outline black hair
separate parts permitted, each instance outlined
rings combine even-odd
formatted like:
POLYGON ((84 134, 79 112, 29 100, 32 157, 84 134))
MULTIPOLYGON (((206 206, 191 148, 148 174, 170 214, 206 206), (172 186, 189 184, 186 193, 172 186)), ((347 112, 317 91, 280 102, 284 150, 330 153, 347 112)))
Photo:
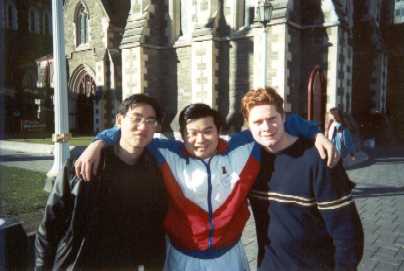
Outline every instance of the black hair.
POLYGON ((160 123, 162 118, 162 111, 160 106, 156 99, 150 96, 143 94, 134 94, 124 99, 120 105, 118 112, 119 114, 126 115, 126 114, 133 106, 141 104, 149 105, 154 109, 156 116, 157 121, 160 123))
POLYGON ((338 122, 340 122, 343 127, 345 127, 346 126, 343 113, 341 109, 338 107, 334 107, 330 109, 330 112, 338 122))
POLYGON ((222 121, 218 111, 217 111, 213 109, 208 105, 201 103, 194 103, 196 104, 191 104, 185 107, 180 113, 179 117, 179 121, 180 131, 183 136, 185 135, 187 122, 188 120, 192 120, 209 117, 213 117, 214 123, 218 131, 220 131, 222 125, 222 121))

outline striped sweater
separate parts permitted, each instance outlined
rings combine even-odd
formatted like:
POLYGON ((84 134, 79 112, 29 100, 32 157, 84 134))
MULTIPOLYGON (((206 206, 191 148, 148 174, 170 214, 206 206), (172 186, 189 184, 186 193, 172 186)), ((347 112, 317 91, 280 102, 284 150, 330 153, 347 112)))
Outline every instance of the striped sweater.
POLYGON ((351 196, 352 184, 340 163, 335 169, 328 169, 320 157, 312 142, 299 139, 280 153, 272 154, 262 151, 261 158, 261 170, 250 194, 250 199, 257 226, 257 234, 259 245, 259 270, 355 270, 362 256, 363 246, 363 233, 361 223, 354 203, 351 196))

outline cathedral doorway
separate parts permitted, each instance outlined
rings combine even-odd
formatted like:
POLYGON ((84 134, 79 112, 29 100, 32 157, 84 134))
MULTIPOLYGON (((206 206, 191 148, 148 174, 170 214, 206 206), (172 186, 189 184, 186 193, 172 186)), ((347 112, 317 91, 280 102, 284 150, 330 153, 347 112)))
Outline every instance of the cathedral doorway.
POLYGON ((308 115, 308 119, 317 121, 321 126, 319 127, 324 127, 325 120, 326 96, 326 81, 324 73, 318 64, 312 71, 309 78, 308 87, 308 111, 307 109, 308 115))
POLYGON ((70 82, 70 87, 71 93, 70 102, 71 106, 70 115, 70 119, 71 127, 74 132, 78 134, 84 134, 88 135, 94 133, 95 111, 95 94, 96 86, 94 78, 91 74, 91 70, 82 66, 77 69, 72 75, 70 82))
POLYGON ((77 97, 76 104, 76 108, 77 112, 76 117, 76 132, 80 134, 91 134, 93 131, 93 122, 94 116, 93 111, 93 99, 89 98, 84 95, 80 95, 77 97))

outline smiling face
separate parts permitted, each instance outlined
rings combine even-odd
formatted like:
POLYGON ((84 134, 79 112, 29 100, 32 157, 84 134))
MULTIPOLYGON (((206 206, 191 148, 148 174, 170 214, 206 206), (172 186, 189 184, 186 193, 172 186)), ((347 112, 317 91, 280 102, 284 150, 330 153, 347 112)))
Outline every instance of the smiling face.
POLYGON ((282 149, 286 138, 286 134, 284 128, 284 115, 280 113, 276 110, 276 106, 272 105, 265 104, 263 105, 257 105, 252 107, 249 112, 248 117, 248 122, 249 128, 255 140, 266 149, 271 152, 277 152, 278 150, 282 149))
POLYGON ((219 132, 214 122, 213 117, 207 117, 195 119, 191 119, 187 121, 186 128, 183 135, 184 143, 186 150, 191 154, 196 157, 200 159, 206 159, 214 155, 216 151, 218 145, 219 137, 219 132))
POLYGON ((145 104, 136 104, 130 108, 125 115, 118 114, 116 120, 117 125, 121 128, 121 135, 120 144, 122 148, 129 152, 133 151, 134 149, 143 148, 152 141, 153 135, 156 130, 158 123, 156 119, 156 113, 152 106, 145 104))

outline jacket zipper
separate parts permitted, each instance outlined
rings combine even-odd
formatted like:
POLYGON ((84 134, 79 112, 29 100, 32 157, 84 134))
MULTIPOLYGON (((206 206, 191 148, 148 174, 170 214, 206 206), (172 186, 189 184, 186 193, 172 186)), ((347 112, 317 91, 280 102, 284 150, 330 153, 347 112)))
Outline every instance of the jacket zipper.
POLYGON ((212 185, 211 176, 210 163, 213 157, 208 160, 208 163, 202 160, 202 161, 207 169, 208 179, 208 193, 207 197, 208 205, 208 221, 209 225, 208 244, 208 248, 209 250, 212 246, 212 242, 214 230, 213 218, 212 197, 212 185))

